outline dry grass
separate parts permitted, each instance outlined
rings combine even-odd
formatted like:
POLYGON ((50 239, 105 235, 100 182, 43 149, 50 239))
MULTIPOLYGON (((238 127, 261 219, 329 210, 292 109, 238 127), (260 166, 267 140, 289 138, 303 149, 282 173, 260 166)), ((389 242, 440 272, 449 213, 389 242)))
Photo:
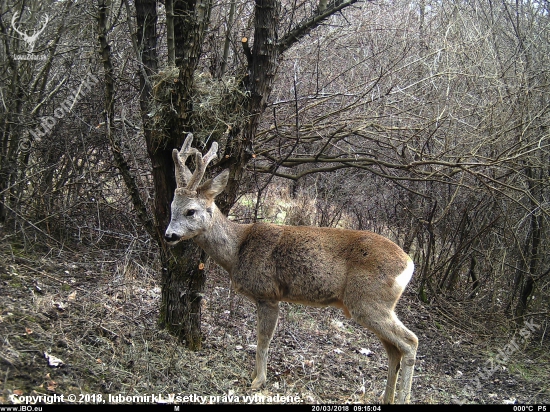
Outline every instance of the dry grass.
MULTIPOLYGON (((157 327, 160 288, 154 262, 143 261, 140 249, 87 252, 82 254, 53 250, 41 255, 24 253, 7 244, 0 244, 0 292, 3 296, 0 305, 0 403, 8 403, 14 394, 28 395, 45 394, 102 394, 104 400, 109 395, 177 395, 220 396, 216 401, 242 399, 254 394, 249 388, 255 348, 255 311, 252 303, 230 291, 228 277, 215 265, 211 263, 203 309, 204 348, 198 352, 189 352, 170 335, 157 327), (64 366, 57 368, 48 367, 44 351, 64 361, 64 366)), ((374 336, 332 308, 320 309, 282 303, 281 318, 271 347, 267 386, 260 392, 265 396, 297 396, 306 403, 341 403, 376 402, 383 391, 386 373, 386 356, 380 343, 374 336), (362 349, 367 349, 373 353, 366 357, 362 349)), ((400 316, 421 338, 413 389, 413 403, 447 403, 461 399, 463 386, 477 374, 476 370, 486 358, 488 348, 498 349, 500 345, 480 343, 456 326, 438 311, 421 305, 410 295, 403 298, 397 309, 400 316)), ((470 401, 500 403, 514 397, 520 402, 547 403, 550 399, 548 384, 542 376, 548 376, 548 351, 535 346, 515 359, 509 370, 495 375, 490 382, 485 382, 482 393, 469 396, 470 401)))

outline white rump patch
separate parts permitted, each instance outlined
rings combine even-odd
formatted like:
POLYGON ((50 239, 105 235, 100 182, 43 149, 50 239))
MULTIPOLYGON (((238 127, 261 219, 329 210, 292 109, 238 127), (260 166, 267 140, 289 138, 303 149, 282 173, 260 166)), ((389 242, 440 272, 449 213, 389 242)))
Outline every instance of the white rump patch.
POLYGON ((396 284, 402 289, 400 290, 404 290, 407 285, 412 277, 414 270, 414 265, 413 261, 409 258, 408 261, 407 266, 403 272, 398 276, 395 279, 396 284))

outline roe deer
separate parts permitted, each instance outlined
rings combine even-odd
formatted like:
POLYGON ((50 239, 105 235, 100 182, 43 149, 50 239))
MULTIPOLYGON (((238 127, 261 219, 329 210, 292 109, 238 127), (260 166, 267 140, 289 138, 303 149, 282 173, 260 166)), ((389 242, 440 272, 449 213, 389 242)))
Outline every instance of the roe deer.
POLYGON ((335 306, 379 337, 388 355, 389 363, 387 382, 383 398, 383 403, 393 403, 397 378, 401 363, 403 367, 397 402, 409 403, 418 338, 397 319, 394 309, 414 270, 413 262, 403 250, 388 239, 371 232, 329 228, 283 226, 263 223, 239 224, 231 221, 221 213, 214 202, 215 197, 223 191, 228 181, 227 170, 199 185, 207 166, 216 156, 218 143, 214 143, 204 158, 198 150, 191 147, 192 135, 188 135, 180 151, 173 149, 177 187, 171 207, 171 221, 165 233, 165 240, 172 245, 182 240, 192 238, 211 257, 229 273, 233 288, 253 301, 257 307, 257 344, 255 368, 252 374, 252 388, 256 389, 265 384, 268 348, 278 320, 279 302, 284 301, 316 306, 335 306), (185 164, 188 157, 195 154, 196 171, 192 174, 185 164))

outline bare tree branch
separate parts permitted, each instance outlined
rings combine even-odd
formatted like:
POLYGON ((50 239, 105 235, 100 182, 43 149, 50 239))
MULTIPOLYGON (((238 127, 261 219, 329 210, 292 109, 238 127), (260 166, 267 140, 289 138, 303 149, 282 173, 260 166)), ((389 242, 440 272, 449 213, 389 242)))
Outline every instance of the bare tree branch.
POLYGON ((320 7, 315 15, 303 22, 280 39, 278 43, 280 53, 282 53, 291 47, 306 35, 334 14, 357 2, 358 0, 336 0, 332 2, 324 9, 320 7))

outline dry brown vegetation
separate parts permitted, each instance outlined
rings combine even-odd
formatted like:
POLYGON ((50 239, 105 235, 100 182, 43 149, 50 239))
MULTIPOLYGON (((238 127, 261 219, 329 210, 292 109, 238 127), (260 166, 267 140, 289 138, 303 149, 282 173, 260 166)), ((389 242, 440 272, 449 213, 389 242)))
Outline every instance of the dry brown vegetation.
MULTIPOLYGON (((143 243, 135 242, 127 248, 94 251, 59 249, 26 252, 16 244, 3 242, 0 251, 0 337, 0 403, 9 403, 12 395, 61 394, 102 394, 105 400, 108 395, 156 395, 239 396, 254 395, 249 388, 255 349, 255 307, 244 298, 231 292, 228 276, 212 262, 208 267, 207 288, 202 310, 204 341, 203 350, 190 352, 171 335, 157 327, 160 288, 151 252, 143 243), (49 367, 43 352, 59 357, 65 365, 55 368, 49 367)), ((509 362, 489 379, 482 381, 482 391, 464 394, 462 389, 476 378, 483 363, 509 342, 512 332, 504 317, 485 318, 474 308, 442 301, 426 307, 415 296, 415 282, 398 305, 399 316, 419 336, 420 344, 411 400, 416 403, 447 403, 462 400, 486 403, 546 403, 550 402, 548 338, 543 339, 547 320, 526 346, 512 356, 509 362)), ((376 402, 383 391, 386 372, 386 354, 375 336, 331 308, 321 309, 283 303, 280 321, 271 347, 267 387, 260 392, 265 396, 298 396, 305 403, 339 403, 376 402)))

